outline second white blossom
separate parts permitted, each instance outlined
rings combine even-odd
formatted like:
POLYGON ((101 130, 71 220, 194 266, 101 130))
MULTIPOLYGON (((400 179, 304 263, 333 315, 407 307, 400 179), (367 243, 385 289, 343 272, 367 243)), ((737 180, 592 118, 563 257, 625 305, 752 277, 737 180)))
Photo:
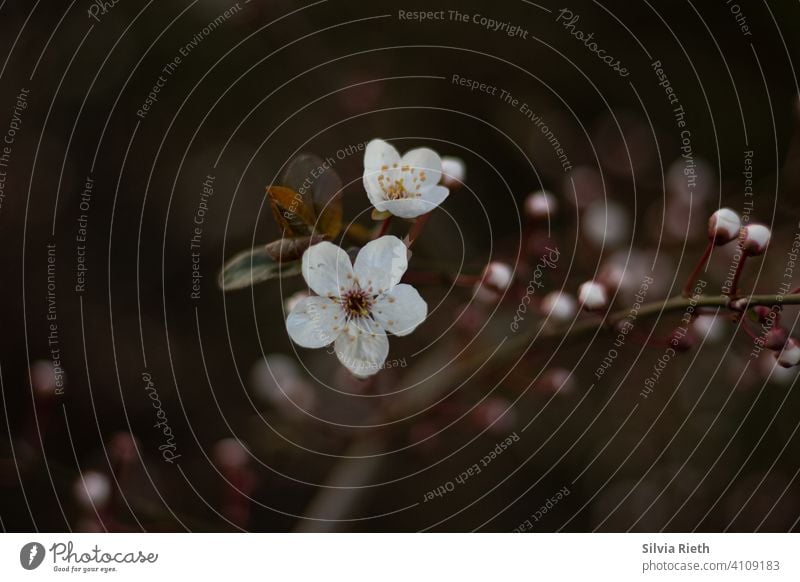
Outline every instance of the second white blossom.
POLYGON ((392 145, 381 139, 374 139, 368 144, 365 152, 363 182, 366 191, 371 203, 380 212, 387 212, 402 218, 414 218, 430 212, 440 205, 449 195, 449 188, 439 185, 442 175, 442 161, 438 154, 429 148, 420 148, 409 151, 402 157, 392 145))

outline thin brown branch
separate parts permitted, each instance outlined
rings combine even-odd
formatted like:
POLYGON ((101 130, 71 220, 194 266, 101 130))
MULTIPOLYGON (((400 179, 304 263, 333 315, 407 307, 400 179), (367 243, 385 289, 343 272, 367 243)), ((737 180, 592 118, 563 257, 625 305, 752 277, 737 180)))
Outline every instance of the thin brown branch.
MULTIPOLYGON (((574 340, 595 332, 610 331, 631 312, 628 308, 610 313, 606 317, 581 320, 571 325, 554 327, 537 334, 535 330, 512 337, 499 346, 459 357, 452 365, 437 371, 444 358, 442 353, 434 350, 408 380, 414 385, 414 389, 405 391, 406 397, 383 411, 382 417, 373 419, 369 424, 385 424, 379 434, 368 435, 351 443, 342 459, 333 470, 325 487, 320 488, 309 506, 308 517, 330 521, 300 521, 297 531, 327 531, 338 528, 358 507, 361 494, 372 490, 370 485, 380 470, 380 462, 386 456, 380 456, 377 446, 391 441, 392 433, 406 426, 396 421, 414 414, 434 403, 476 373, 484 364, 501 362, 513 358, 536 342, 560 339, 574 340)), ((738 299, 723 295, 686 297, 678 296, 645 304, 638 311, 637 319, 686 311, 691 307, 714 307, 738 313, 755 306, 800 305, 800 294, 777 295, 760 294, 738 299)))

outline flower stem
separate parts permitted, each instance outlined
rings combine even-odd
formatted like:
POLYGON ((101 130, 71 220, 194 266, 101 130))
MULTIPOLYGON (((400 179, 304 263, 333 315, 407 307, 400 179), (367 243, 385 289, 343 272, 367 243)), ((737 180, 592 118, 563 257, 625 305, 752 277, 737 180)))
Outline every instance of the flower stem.
POLYGON ((419 216, 416 220, 409 231, 408 238, 407 246, 409 249, 421 234, 430 217, 430 213, 419 216))
MULTIPOLYGON (((374 419, 374 423, 392 427, 382 433, 368 432, 353 440, 329 476, 325 485, 319 489, 305 513, 312 520, 300 520, 296 531, 328 531, 342 524, 336 520, 347 520, 358 505, 363 494, 369 491, 382 462, 386 458, 382 454, 393 432, 398 432, 404 425, 392 420, 407 418, 418 414, 466 381, 489 363, 494 367, 521 360, 521 354, 530 350, 534 341, 573 339, 606 330, 613 330, 615 323, 624 320, 629 314, 629 309, 621 309, 604 318, 587 319, 576 324, 553 328, 541 333, 535 329, 528 333, 508 338, 501 346, 494 346, 464 354, 450 366, 440 369, 441 358, 447 357, 447 348, 434 349, 424 356, 417 365, 409 370, 408 384, 419 388, 406 393, 389 407, 383 415, 374 419), (439 370, 435 375, 431 370, 439 370)), ((730 310, 730 295, 700 296, 690 298, 679 296, 642 305, 638 318, 660 316, 666 313, 685 311, 690 305, 730 310)), ((754 295, 747 298, 750 305, 800 304, 800 294, 793 293, 789 295, 754 295)))
POLYGON ((714 246, 713 240, 710 240, 703 254, 685 284, 682 293, 683 297, 691 297, 693 287, 700 273, 703 269, 709 259, 714 246))
POLYGON ((736 269, 728 294, 731 297, 738 297, 738 286, 743 270, 745 262, 748 256, 743 253, 739 262, 736 269))
POLYGON ((382 221, 379 229, 374 237, 376 239, 381 237, 385 235, 389 230, 390 225, 392 220, 392 215, 382 221))

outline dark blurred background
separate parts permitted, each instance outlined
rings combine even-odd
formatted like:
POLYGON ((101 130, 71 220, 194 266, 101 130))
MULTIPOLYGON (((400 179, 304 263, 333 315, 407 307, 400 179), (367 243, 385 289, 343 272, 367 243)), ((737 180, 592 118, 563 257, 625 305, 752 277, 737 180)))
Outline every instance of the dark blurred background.
MULTIPOLYGON (((345 219, 370 227, 369 205, 361 184, 363 154, 356 147, 376 136, 392 140, 401 151, 422 145, 463 160, 468 176, 434 215, 415 249, 413 263, 478 275, 490 259, 518 264, 523 282, 544 241, 562 251, 558 267, 548 274, 548 289, 574 290, 601 269, 625 265, 628 278, 615 307, 626 309, 645 269, 656 273, 648 301, 675 295, 703 249, 707 215, 724 204, 774 228, 771 252, 748 267, 742 288, 776 293, 798 225, 797 6, 787 2, 714 1, 528 3, 523 1, 446 3, 241 1, 215 0, 109 3, 8 1, 0 6, 0 134, 10 127, 21 90, 28 91, 11 147, 0 213, 2 245, 0 520, 9 531, 448 530, 513 530, 530 518, 534 531, 792 530, 800 516, 798 397, 792 372, 773 371, 770 358, 749 359, 749 339, 726 321, 666 369, 654 394, 644 401, 638 393, 663 349, 627 344, 602 382, 593 377, 614 338, 603 334, 575 342, 535 341, 524 357, 492 362, 463 379, 438 372, 499 343, 508 330, 518 299, 492 306, 474 304, 471 290, 421 285, 432 316, 413 336, 392 339, 390 357, 405 363, 365 383, 350 379, 326 350, 295 350, 284 329, 284 300, 306 286, 296 277, 224 294, 215 282, 223 261, 242 249, 279 238, 263 193, 298 152, 330 157, 344 182, 345 219), (686 115, 698 185, 686 188, 680 129, 651 63, 660 61, 686 115), (532 239, 521 208, 529 192, 545 188, 560 200, 550 231, 532 239), (556 21, 562 7, 581 17, 574 28, 588 32, 631 73, 621 78, 556 21), (408 392, 435 385, 441 398, 381 427, 369 426, 408 392), (455 479, 513 433, 520 437, 477 475, 428 502, 425 494, 455 479), (200 295, 192 299, 192 235, 207 176, 214 178, 199 242, 200 295), (470 21, 404 21, 397 10, 460 10, 470 21), (570 160, 566 172, 544 133, 518 109, 523 102, 543 118, 570 160), (453 74, 507 90, 519 104, 452 83, 453 74), (289 405, 260 362, 267 355, 302 406, 289 405), (517 25, 528 34, 513 37, 472 22, 474 14, 517 25), (78 266, 82 213, 85 217, 85 289, 76 292, 78 266), (753 197, 744 196, 747 151, 752 151, 753 197), (137 116, 161 74, 163 84, 151 109, 137 116), (66 373, 62 388, 51 375, 54 357, 66 373), (162 69, 184 50, 185 55, 170 74, 162 69), (88 177, 94 187, 80 206, 88 177)), ((717 290, 729 267, 725 250, 715 257, 706 279, 717 290)), ((641 335, 669 333, 676 319, 637 322, 641 335)), ((787 308, 783 320, 790 328, 797 314, 787 308)))

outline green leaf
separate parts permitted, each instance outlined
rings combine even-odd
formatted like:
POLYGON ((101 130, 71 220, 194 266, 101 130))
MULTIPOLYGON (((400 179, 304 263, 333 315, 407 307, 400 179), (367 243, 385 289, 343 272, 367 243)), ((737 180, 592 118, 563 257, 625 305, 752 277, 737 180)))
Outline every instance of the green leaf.
POLYGON ((324 234, 333 239, 341 232, 343 215, 341 194, 342 182, 340 177, 328 161, 323 160, 314 154, 299 154, 288 165, 281 179, 281 184, 286 187, 298 192, 306 204, 312 209, 315 220, 314 231, 324 234))
POLYGON ((245 288, 267 280, 278 278, 285 278, 301 274, 301 261, 297 260, 290 262, 279 263, 271 257, 266 244, 239 253, 226 262, 218 277, 218 285, 224 291, 228 291, 245 288))
POLYGON ((322 241, 325 237, 321 235, 315 235, 310 237, 284 238, 275 241, 266 245, 266 249, 269 255, 277 262, 284 263, 296 260, 302 257, 303 254, 309 247, 322 241))

